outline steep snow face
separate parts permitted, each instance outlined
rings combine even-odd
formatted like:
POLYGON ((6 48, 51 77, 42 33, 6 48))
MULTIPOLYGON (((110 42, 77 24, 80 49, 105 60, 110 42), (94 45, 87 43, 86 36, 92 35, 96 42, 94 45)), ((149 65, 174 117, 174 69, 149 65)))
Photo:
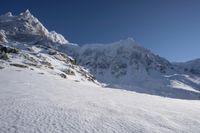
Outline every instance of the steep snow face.
POLYGON ((29 10, 26 11, 17 16, 13 16, 10 12, 5 14, 5 15, 0 16, 0 29, 5 30, 8 37, 11 40, 23 42, 27 42, 31 40, 33 41, 40 40, 46 40, 54 43, 65 44, 69 42, 61 35, 53 31, 54 32, 49 32, 40 22, 40 21, 31 14, 29 10))
POLYGON ((172 72, 173 66, 166 60, 165 59, 153 54, 148 50, 137 44, 133 39, 129 38, 129 39, 116 42, 111 44, 107 44, 85 45, 79 49, 79 54, 76 59, 79 64, 89 69, 97 78, 103 82, 110 83, 132 85, 136 82, 141 82, 145 81, 148 76, 149 79, 155 77, 159 80, 159 77, 164 74, 172 72))
POLYGON ((75 58, 78 64, 85 67, 97 78, 97 80, 107 84, 108 87, 122 88, 128 90, 156 95, 159 95, 176 98, 183 98, 183 99, 191 97, 199 99, 200 91, 200 83, 194 82, 200 79, 198 76, 196 77, 191 74, 193 73, 186 73, 180 70, 176 65, 172 64, 167 60, 152 53, 150 50, 146 49, 138 44, 133 39, 129 38, 126 40, 121 40, 121 41, 109 44, 101 44, 85 45, 81 47, 71 48, 68 53, 72 54, 75 58), (75 51, 74 54, 70 51, 75 51))
POLYGON ((65 44, 69 43, 62 35, 57 33, 58 32, 53 31, 49 32, 48 37, 49 39, 50 37, 50 41, 51 39, 54 43, 65 44))

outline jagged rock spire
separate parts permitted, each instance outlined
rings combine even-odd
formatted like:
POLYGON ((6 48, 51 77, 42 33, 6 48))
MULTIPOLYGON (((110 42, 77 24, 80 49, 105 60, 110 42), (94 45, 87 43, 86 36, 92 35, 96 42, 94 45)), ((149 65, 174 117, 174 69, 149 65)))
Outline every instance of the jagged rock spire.
POLYGON ((20 16, 27 19, 28 18, 33 18, 33 16, 29 10, 28 8, 25 12, 20 13, 20 16))

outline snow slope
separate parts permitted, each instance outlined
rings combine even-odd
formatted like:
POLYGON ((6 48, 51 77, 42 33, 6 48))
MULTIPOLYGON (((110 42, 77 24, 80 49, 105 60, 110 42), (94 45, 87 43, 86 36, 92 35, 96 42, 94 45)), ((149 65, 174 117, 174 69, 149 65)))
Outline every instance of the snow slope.
POLYGON ((175 98, 188 99, 200 99, 200 83, 192 82, 197 79, 198 80, 200 79, 199 75, 194 75, 194 73, 184 71, 175 65, 171 63, 167 60, 153 53, 149 50, 143 47, 131 38, 127 38, 129 39, 119 41, 114 43, 106 44, 97 44, 78 46, 74 46, 67 49, 69 54, 75 58, 78 64, 86 68, 96 77, 98 81, 105 83, 110 87, 120 88, 137 92, 150 94, 155 95, 159 95, 167 97, 175 98), (185 76, 186 74, 189 78, 186 78, 185 76), (171 76, 173 75, 180 75, 178 76, 171 76), (180 84, 175 84, 177 82, 180 84))
POLYGON ((29 10, 26 11, 16 16, 9 12, 4 15, 0 16, 0 59, 4 64, 3 68, 12 65, 19 67, 27 67, 33 69, 38 69, 45 70, 44 74, 45 73, 50 73, 54 75, 58 75, 64 78, 71 78, 78 81, 83 80, 91 81, 92 82, 97 83, 94 77, 87 71, 80 66, 76 64, 74 59, 66 54, 57 49, 60 47, 65 47, 69 45, 75 45, 69 43, 63 36, 59 34, 54 31, 49 32, 43 25, 40 21, 31 14, 29 10))
POLYGON ((88 82, 79 82, 69 79, 65 79, 49 74, 40 75, 37 70, 33 71, 27 68, 24 69, 11 66, 0 70, 0 131, 2 133, 37 133, 41 132, 56 133, 68 132, 72 133, 83 132, 113 132, 117 133, 128 132, 153 132, 151 133, 160 132, 165 133, 175 132, 196 133, 200 132, 200 102, 193 100, 183 100, 173 99, 126 91, 109 88, 103 88, 92 83, 88 82))

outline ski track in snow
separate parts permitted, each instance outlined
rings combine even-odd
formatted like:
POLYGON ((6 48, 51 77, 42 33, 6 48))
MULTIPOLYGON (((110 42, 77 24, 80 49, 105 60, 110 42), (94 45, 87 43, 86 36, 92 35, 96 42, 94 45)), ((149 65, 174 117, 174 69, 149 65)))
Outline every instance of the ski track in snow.
POLYGON ((173 99, 126 91, 107 88, 102 88, 94 84, 86 82, 76 82, 72 80, 62 78, 48 74, 42 75, 39 74, 35 71, 31 71, 27 69, 22 71, 16 71, 17 68, 10 67, 0 70, 0 133, 75 133, 82 132, 86 133, 101 132, 117 133, 128 132, 153 132, 151 133, 160 132, 177 132, 200 133, 200 102, 195 100, 185 100, 173 99))

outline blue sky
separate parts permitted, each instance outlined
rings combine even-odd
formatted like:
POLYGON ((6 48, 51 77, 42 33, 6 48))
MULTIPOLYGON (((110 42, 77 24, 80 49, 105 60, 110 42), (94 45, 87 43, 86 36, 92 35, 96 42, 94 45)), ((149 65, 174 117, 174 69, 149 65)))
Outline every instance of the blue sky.
POLYGON ((142 45, 155 53, 172 61, 185 61, 196 58, 200 58, 200 0, 21 0, 17 1, 9 0, 0 0, 0 13, 3 14, 9 11, 13 12, 13 14, 17 14, 28 9, 50 30, 54 30, 62 34, 71 42, 80 44, 95 43, 108 43, 132 37, 142 45))

